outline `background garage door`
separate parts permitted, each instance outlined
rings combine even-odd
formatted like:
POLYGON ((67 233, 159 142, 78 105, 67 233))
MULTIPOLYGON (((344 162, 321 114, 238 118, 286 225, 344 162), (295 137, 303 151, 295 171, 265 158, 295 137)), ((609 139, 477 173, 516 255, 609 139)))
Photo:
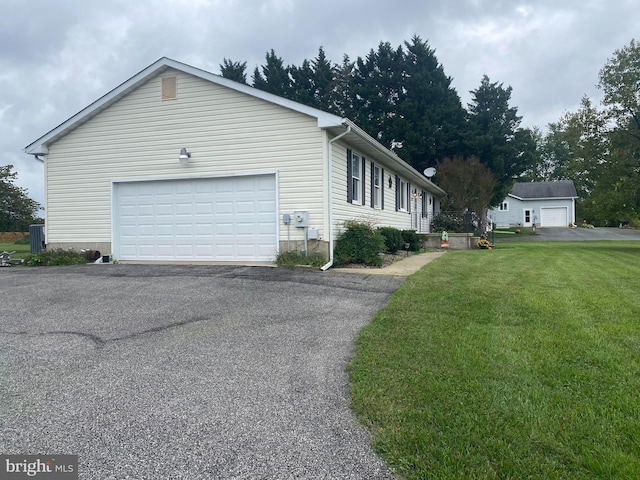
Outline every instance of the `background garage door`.
POLYGON ((276 186, 275 175, 246 176, 114 183, 114 207, 113 252, 118 260, 238 261, 269 261, 275 258, 277 238, 276 186))
POLYGON ((541 208, 541 227, 568 227, 567 211, 567 207, 548 207, 546 208, 541 208))

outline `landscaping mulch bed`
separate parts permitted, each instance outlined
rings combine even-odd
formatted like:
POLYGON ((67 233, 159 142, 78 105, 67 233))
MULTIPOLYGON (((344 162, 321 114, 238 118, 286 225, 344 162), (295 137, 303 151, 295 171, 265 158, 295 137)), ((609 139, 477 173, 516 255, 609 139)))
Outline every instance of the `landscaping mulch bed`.
MULTIPOLYGON (((407 258, 407 252, 401 252, 403 253, 390 254, 386 254, 383 259, 381 266, 374 266, 362 264, 348 264, 340 268, 361 269, 375 269, 384 268, 402 259, 407 258)), ((414 255, 413 253, 409 255, 414 255)))

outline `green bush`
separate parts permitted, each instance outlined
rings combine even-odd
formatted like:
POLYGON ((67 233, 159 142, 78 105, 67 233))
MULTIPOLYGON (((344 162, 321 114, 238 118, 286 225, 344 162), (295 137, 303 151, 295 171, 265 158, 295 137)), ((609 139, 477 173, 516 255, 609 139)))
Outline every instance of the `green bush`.
POLYGON ((305 265, 320 267, 326 263, 326 260, 324 256, 317 252, 313 252, 306 256, 302 252, 296 251, 280 251, 276 257, 276 264, 280 267, 295 267, 305 265))
POLYGON ((388 227, 380 227, 376 230, 384 236, 386 248, 386 252, 393 254, 399 250, 403 249, 404 244, 404 240, 401 231, 393 227, 388 227))
POLYGON ((86 264, 87 260, 86 257, 78 252, 72 250, 56 249, 44 251, 34 255, 30 255, 25 258, 26 264, 29 266, 58 266, 63 265, 86 264))
POLYGON ((420 249, 420 238, 418 234, 413 230, 403 230, 401 233, 403 239, 403 243, 409 243, 409 250, 417 253, 420 249))
POLYGON ((345 231, 341 234, 337 240, 334 252, 334 264, 338 266, 355 263, 378 266, 382 264, 382 259, 379 254, 385 252, 385 237, 378 231, 373 229, 369 224, 357 221, 346 221, 344 224, 345 231))

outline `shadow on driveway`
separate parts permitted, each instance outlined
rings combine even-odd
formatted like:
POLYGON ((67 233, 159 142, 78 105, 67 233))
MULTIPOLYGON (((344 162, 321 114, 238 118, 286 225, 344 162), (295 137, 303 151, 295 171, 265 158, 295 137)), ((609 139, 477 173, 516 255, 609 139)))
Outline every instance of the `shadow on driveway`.
POLYGON ((403 278, 253 267, 121 265, 92 265, 84 266, 35 268, 9 268, 0 270, 0 284, 4 305, 0 314, 0 451, 6 454, 79 454, 80 478, 210 479, 215 478, 394 478, 371 449, 367 432, 358 426, 349 408, 347 367, 355 335, 385 303, 402 282, 403 278))

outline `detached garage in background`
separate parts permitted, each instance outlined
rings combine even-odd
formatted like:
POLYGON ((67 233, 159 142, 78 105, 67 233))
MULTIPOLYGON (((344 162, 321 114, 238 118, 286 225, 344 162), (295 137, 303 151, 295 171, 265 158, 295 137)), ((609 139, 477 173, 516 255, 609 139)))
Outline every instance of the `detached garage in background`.
POLYGON ((326 256, 329 267, 333 258, 333 245, 345 220, 368 219, 387 226, 427 233, 445 192, 349 120, 242 84, 167 58, 163 57, 26 147, 25 152, 44 162, 46 233, 48 248, 95 249, 120 261, 151 262, 273 262, 278 251, 309 248, 326 256))
POLYGON ((575 214, 575 203, 577 195, 573 181, 554 181, 550 182, 540 182, 516 183, 507 198, 496 208, 489 212, 489 216, 498 227, 520 226, 529 227, 534 225, 542 227, 567 227, 576 223, 575 214))

